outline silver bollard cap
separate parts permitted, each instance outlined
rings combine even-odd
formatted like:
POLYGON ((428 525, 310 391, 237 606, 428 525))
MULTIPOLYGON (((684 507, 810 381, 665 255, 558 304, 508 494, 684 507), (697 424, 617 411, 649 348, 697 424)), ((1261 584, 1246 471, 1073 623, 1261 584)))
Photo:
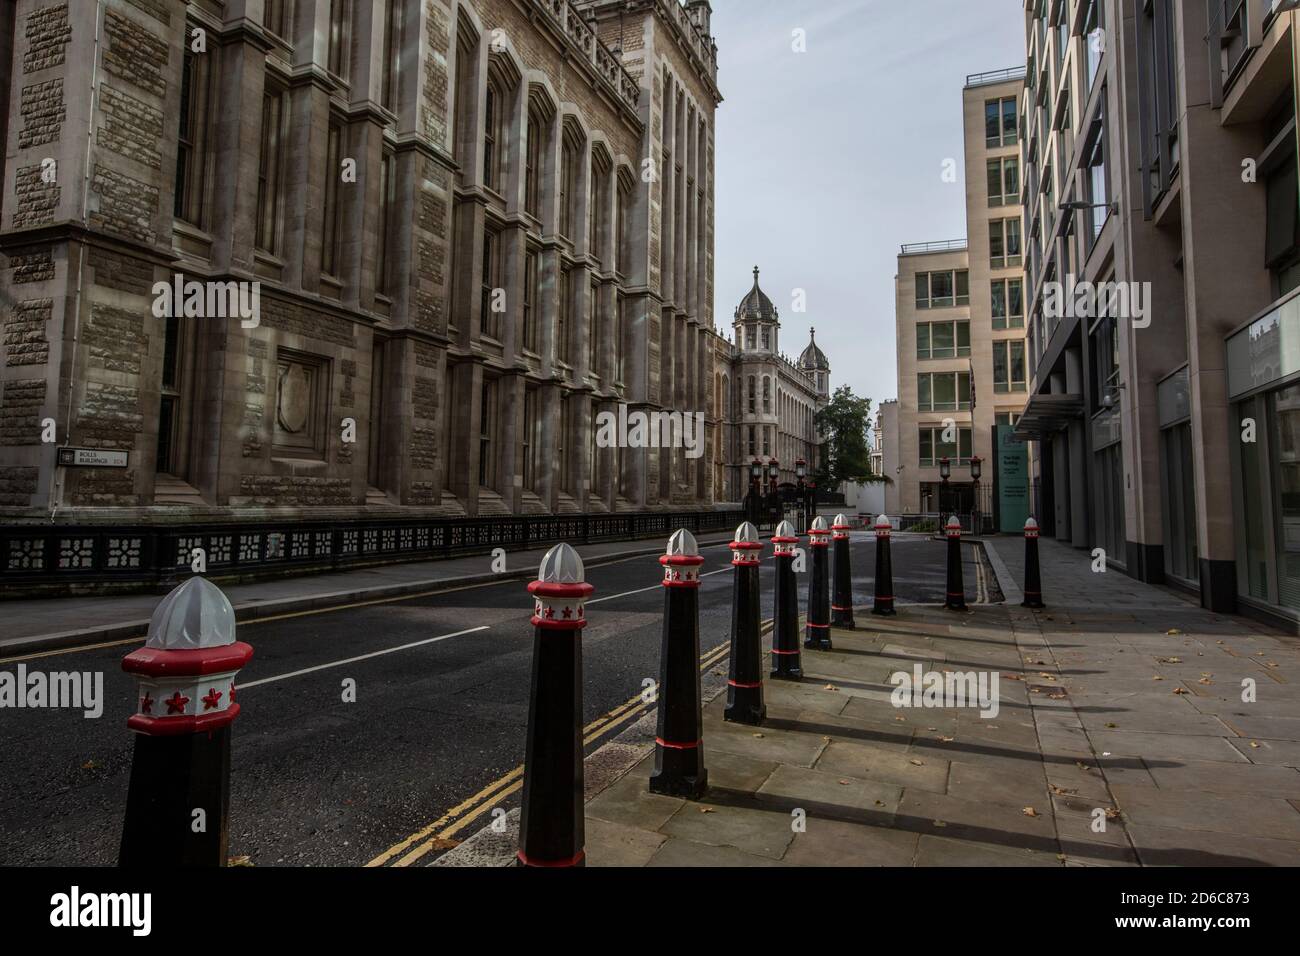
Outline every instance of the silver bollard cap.
POLYGON ((873 527, 877 529, 892 528, 892 523, 890 519, 886 514, 882 513, 877 518, 873 527))
POLYGON ((818 532, 829 533, 829 527, 824 517, 818 514, 814 519, 810 527, 810 532, 818 532))
POLYGON ((570 545, 562 542, 551 548, 543 558, 539 566, 538 577, 539 581, 549 584, 574 584, 583 583, 585 579, 585 571, 582 559, 570 545))
POLYGON ((189 650, 227 646, 235 643, 235 616, 231 603, 219 587, 199 575, 183 582, 166 595, 152 614, 145 647, 161 650, 189 650))
POLYGON ((756 527, 753 523, 746 521, 741 524, 736 530, 733 540, 734 543, 759 543, 759 533, 756 527))
POLYGON ((1031 516, 1027 518, 1024 527, 1025 530, 1038 530, 1039 526, 1034 517, 1031 516))
POLYGON ((781 521, 777 526, 774 533, 774 538, 797 538, 797 533, 793 525, 788 521, 781 521))
POLYGON ((685 529, 679 529, 673 533, 669 540, 666 551, 666 556, 698 556, 699 550, 697 542, 693 534, 685 529))
POLYGON ((851 527, 848 517, 845 514, 841 513, 836 515, 833 521, 833 527, 836 526, 846 528, 851 527))

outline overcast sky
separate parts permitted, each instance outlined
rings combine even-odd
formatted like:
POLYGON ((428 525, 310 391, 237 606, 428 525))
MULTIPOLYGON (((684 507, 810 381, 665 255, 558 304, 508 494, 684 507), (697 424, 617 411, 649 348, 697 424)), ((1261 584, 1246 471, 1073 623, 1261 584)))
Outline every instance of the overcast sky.
POLYGON ((894 343, 894 280, 900 243, 965 238, 965 194, 962 134, 962 90, 966 75, 1024 64, 1023 15, 1020 0, 713 0, 713 31, 719 47, 719 82, 724 100, 717 113, 716 178, 715 321, 729 335, 735 306, 752 285, 752 267, 761 267, 760 284, 781 312, 781 350, 794 357, 806 346, 810 325, 832 365, 832 385, 846 384, 875 403, 896 396, 896 357, 894 343), (957 158, 961 177, 955 185, 941 182, 942 162, 947 157, 957 158), (807 290, 807 313, 792 312, 794 289, 807 290), (806 53, 793 52, 794 30, 805 30, 806 53))

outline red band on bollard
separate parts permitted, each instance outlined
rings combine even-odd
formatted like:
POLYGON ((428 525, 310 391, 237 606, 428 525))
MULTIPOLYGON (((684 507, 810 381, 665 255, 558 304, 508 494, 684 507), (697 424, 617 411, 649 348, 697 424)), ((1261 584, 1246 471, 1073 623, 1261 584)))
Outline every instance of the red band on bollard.
POLYGON ((695 749, 699 747, 702 741, 698 740, 690 743, 672 742, 667 741, 659 737, 656 737, 656 743, 666 748, 678 750, 686 750, 695 749))
POLYGON ((812 628, 829 629, 830 625, 810 622, 807 622, 807 627, 812 628))
POLYGON ((780 650, 773 648, 771 653, 777 655, 782 655, 797 656, 801 652, 798 650, 780 650))
POLYGON ((758 688, 762 686, 761 682, 739 682, 728 679, 728 685, 736 688, 749 689, 758 688))

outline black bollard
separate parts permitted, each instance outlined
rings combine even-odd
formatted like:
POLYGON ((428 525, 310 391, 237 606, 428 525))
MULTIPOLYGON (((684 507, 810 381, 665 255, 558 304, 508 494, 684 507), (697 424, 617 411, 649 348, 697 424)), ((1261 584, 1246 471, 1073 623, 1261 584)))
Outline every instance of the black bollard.
POLYGON ((830 634, 830 602, 829 553, 831 532, 824 517, 818 515, 812 521, 809 532, 812 567, 808 591, 806 630, 804 645, 805 649, 832 650, 830 634))
POLYGON ((945 607, 950 610, 966 610, 962 566, 961 546, 962 530, 960 521, 955 515, 950 517, 945 529, 947 538, 947 574, 945 607))
POLYGON ((568 867, 585 865, 582 678, 581 633, 586 624, 584 604, 595 588, 584 581, 584 563, 572 547, 562 542, 547 552, 540 565, 538 579, 527 586, 534 599, 534 629, 533 660, 522 794, 519 863, 531 867, 568 867))
POLYGON ((888 616, 896 615, 892 576, 891 549, 890 541, 892 529, 892 524, 886 515, 882 514, 877 518, 873 528, 876 538, 876 561, 875 570, 873 614, 888 616))
POLYGON ((1028 608, 1040 609, 1046 607, 1042 600, 1038 542, 1039 536, 1039 527, 1034 517, 1029 517, 1024 526, 1025 548, 1025 576, 1024 599, 1021 606, 1028 608))
POLYGON ((855 628, 850 557, 850 535, 851 525, 846 515, 840 514, 835 517, 832 527, 833 536, 834 566, 833 570, 834 592, 831 608, 833 626, 850 630, 855 628))
POLYGON ((773 667, 770 676, 775 679, 802 680, 802 673, 798 634, 799 613, 796 575, 793 567, 798 539, 790 522, 782 521, 777 525, 773 538, 776 567, 776 583, 774 600, 773 667))
POLYGON ((766 714, 763 696, 760 588, 760 556, 762 548, 757 530, 751 522, 745 522, 737 530, 730 547, 733 552, 734 580, 729 679, 724 720, 752 725, 761 725, 766 714))
POLYGON ((665 570, 663 583, 665 598, 662 635, 655 764, 649 783, 649 792, 691 799, 701 797, 708 787, 702 744, 702 698, 700 684, 699 614, 698 595, 700 567, 705 559, 699 555, 697 541, 689 531, 681 529, 673 534, 660 561, 665 570))
POLYGON ((219 867, 227 863, 231 726, 241 709, 235 701, 234 675, 252 658, 252 646, 235 640, 235 619, 231 604, 217 586, 197 575, 181 583, 163 599, 152 616, 146 644, 122 659, 123 670, 138 676, 138 711, 128 719, 128 727, 136 732, 118 866, 161 870, 174 867, 219 867))

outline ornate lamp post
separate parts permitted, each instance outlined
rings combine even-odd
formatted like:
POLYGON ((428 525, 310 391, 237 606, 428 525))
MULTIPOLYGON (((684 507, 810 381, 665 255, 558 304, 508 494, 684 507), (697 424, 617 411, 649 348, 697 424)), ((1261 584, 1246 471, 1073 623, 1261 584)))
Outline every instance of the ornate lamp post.
POLYGON ((982 472, 982 459, 975 455, 970 462, 970 472, 973 484, 974 498, 972 510, 972 534, 980 534, 980 508, 979 485, 982 472))
POLYGON ((750 521, 757 523, 761 497, 761 484, 763 472, 763 466, 758 458, 754 458, 750 467, 750 484, 748 504, 748 517, 750 521))
POLYGON ((946 504, 948 500, 949 485, 949 481, 951 473, 951 463, 949 458, 944 457, 939 460, 940 475, 942 483, 940 497, 940 506, 941 518, 947 512, 946 504))
POLYGON ((774 522, 779 521, 781 508, 778 488, 780 465, 778 460, 774 458, 769 460, 768 468, 769 490, 768 506, 774 522))
POLYGON ((800 520, 799 529, 802 534, 808 527, 807 498, 805 482, 807 471, 807 464, 804 458, 797 458, 795 467, 800 508, 800 520))

